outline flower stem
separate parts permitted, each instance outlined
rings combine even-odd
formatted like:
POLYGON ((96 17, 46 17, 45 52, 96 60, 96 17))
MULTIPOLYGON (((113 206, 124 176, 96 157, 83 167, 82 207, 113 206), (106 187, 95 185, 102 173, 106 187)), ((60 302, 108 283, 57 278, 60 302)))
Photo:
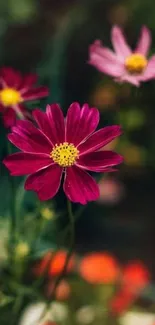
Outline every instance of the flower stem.
POLYGON ((74 215, 73 215, 71 202, 68 199, 67 203, 68 211, 69 222, 70 232, 70 243, 64 266, 62 271, 58 277, 56 279, 53 288, 52 292, 47 302, 45 309, 44 309, 42 314, 38 322, 38 323, 43 320, 50 305, 52 299, 53 300, 55 297, 57 288, 59 284, 65 276, 66 272, 71 256, 73 252, 74 243, 75 239, 75 235, 74 220, 74 215))
MULTIPOLYGON (((9 246, 10 260, 13 260, 14 250, 14 248, 16 240, 16 190, 15 185, 14 178, 9 175, 10 191, 10 239, 9 246)), ((11 154, 11 146, 8 140, 7 143, 7 150, 8 154, 11 154)))

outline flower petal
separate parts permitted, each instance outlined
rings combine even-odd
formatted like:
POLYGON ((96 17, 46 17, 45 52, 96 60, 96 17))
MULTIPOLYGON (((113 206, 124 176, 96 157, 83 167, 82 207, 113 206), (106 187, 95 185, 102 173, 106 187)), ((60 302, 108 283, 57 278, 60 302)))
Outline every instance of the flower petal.
POLYGON ((149 29, 145 26, 143 26, 141 30, 141 35, 136 48, 135 52, 138 53, 143 54, 141 55, 147 56, 150 48, 151 42, 151 35, 149 29))
POLYGON ((51 158, 41 154, 21 153, 16 153, 11 155, 10 155, 6 158, 5 158, 3 162, 5 165, 9 170, 12 176, 18 176, 25 175, 33 173, 42 168, 45 168, 52 164, 53 164, 53 162, 51 158))
POLYGON ((101 148, 110 142, 115 138, 121 135, 122 133, 121 129, 119 125, 115 125, 111 126, 108 126, 104 128, 99 130, 93 134, 83 143, 78 146, 78 150, 80 151, 80 156, 97 150, 101 148))
POLYGON ((62 168, 60 168, 60 166, 54 164, 33 174, 28 177, 25 183, 25 189, 27 190, 36 191, 38 196, 40 200, 46 200, 50 199, 54 196, 55 196, 59 189, 61 180, 62 172, 62 168))
POLYGON ((23 100, 28 101, 29 101, 42 98, 48 96, 49 92, 48 88, 43 86, 38 87, 29 89, 25 89, 25 91, 23 88, 21 95, 22 93, 22 96, 23 100))
POLYGON ((153 55, 150 59, 148 63, 147 67, 143 74, 140 78, 140 81, 146 81, 151 79, 155 79, 155 55, 153 55))
POLYGON ((132 54, 131 50, 127 43, 123 34, 121 28, 117 27, 119 26, 114 26, 112 29, 111 37, 112 39, 112 43, 116 53, 120 59, 124 62, 124 59, 132 54))
POLYGON ((79 104, 75 102, 69 107, 66 119, 66 141, 75 145, 77 145, 92 133, 96 128, 99 122, 99 111, 95 108, 89 108, 88 104, 84 104, 81 109, 79 104))
POLYGON ((94 201, 98 199, 99 197, 99 189, 94 179, 87 173, 81 169, 75 166, 66 169, 66 173, 63 187, 65 193, 69 200, 73 201, 78 203, 85 204, 89 201, 94 201))
POLYGON ((36 122, 43 133, 50 139, 53 144, 54 145, 56 141, 55 137, 51 139, 52 132, 51 127, 47 114, 39 109, 34 109, 36 110, 33 110, 32 114, 36 122))
POLYGON ((0 78, 1 82, 4 87, 12 87, 16 89, 19 89, 22 82, 22 78, 20 72, 16 71, 13 69, 9 67, 5 67, 7 68, 2 68, 0 71, 0 78))
POLYGON ((30 88, 37 82, 38 76, 35 74, 28 74, 24 76, 23 79, 21 93, 30 88))
POLYGON ((51 134, 50 139, 53 144, 57 144, 61 143, 65 141, 65 128, 64 117, 61 109, 58 104, 50 104, 52 105, 47 105, 46 110, 47 117, 49 122, 51 131, 50 132, 51 134))
POLYGON ((123 157, 116 153, 112 151, 98 151, 100 152, 95 152, 87 154, 88 155, 81 156, 77 162, 77 166, 88 170, 98 172, 102 172, 109 168, 115 166, 119 164, 123 161, 123 157))
POLYGON ((90 48, 90 57, 89 64, 90 64, 94 66, 100 71, 109 75, 116 77, 121 76, 124 72, 124 63, 120 62, 119 58, 106 48, 102 47, 99 42, 95 42, 90 48))
POLYGON ((32 153, 45 153, 49 155, 51 151, 53 146, 49 139, 38 129, 29 121, 23 121, 21 120, 16 122, 16 126, 12 127, 12 132, 8 137, 11 142, 22 151, 32 153))
POLYGON ((128 74, 125 74, 119 78, 116 78, 115 82, 116 81, 120 83, 127 82, 132 84, 138 87, 140 85, 140 81, 141 77, 140 75, 135 76, 137 75, 133 76, 128 74))
POLYGON ((5 127, 8 128, 13 127, 11 126, 15 125, 16 121, 16 114, 14 110, 12 110, 14 109, 10 107, 8 108, 7 108, 5 112, 3 114, 3 122, 5 127))

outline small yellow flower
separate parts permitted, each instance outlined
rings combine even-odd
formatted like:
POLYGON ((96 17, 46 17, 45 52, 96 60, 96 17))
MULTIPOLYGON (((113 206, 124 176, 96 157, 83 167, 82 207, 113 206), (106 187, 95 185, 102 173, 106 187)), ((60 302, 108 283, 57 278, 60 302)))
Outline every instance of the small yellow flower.
POLYGON ((51 220, 54 216, 54 211, 48 208, 49 207, 46 207, 42 208, 40 212, 43 219, 47 220, 51 220))
POLYGON ((19 242, 16 246, 15 251, 16 257, 19 258, 23 258, 27 256, 30 250, 29 245, 25 242, 19 242))

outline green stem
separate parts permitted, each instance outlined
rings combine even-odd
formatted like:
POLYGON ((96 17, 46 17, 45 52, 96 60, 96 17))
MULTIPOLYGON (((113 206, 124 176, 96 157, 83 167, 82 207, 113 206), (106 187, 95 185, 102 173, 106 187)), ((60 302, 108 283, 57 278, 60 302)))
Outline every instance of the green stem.
MULTIPOLYGON (((16 191, 14 179, 13 177, 9 175, 10 191, 10 241, 9 245, 10 259, 13 260, 14 251, 14 247, 16 242, 16 225, 17 227, 16 219, 16 191)), ((11 146, 8 140, 7 142, 7 150, 8 154, 10 154, 12 153, 11 146)))
POLYGON ((38 323, 43 320, 43 319, 47 312, 52 300, 55 298, 56 291, 59 284, 65 276, 66 272, 71 256, 73 252, 75 236, 74 221, 74 215, 73 215, 71 202, 68 199, 67 203, 68 211, 69 222, 70 230, 70 243, 64 266, 62 271, 58 277, 57 277, 55 282, 53 288, 51 295, 48 300, 45 308, 39 320, 38 319, 38 323))

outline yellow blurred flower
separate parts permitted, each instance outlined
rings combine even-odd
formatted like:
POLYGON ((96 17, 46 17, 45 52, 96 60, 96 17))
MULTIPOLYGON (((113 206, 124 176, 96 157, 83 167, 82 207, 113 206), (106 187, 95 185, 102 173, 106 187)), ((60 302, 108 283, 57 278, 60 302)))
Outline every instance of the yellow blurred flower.
POLYGON ((47 207, 43 207, 45 208, 42 208, 40 212, 43 219, 48 220, 49 220, 53 219, 54 215, 55 215, 53 210, 52 210, 47 207))
POLYGON ((29 253, 30 249, 29 245, 25 242, 20 242, 16 245, 15 250, 15 254, 17 258, 22 258, 26 257, 29 253))

